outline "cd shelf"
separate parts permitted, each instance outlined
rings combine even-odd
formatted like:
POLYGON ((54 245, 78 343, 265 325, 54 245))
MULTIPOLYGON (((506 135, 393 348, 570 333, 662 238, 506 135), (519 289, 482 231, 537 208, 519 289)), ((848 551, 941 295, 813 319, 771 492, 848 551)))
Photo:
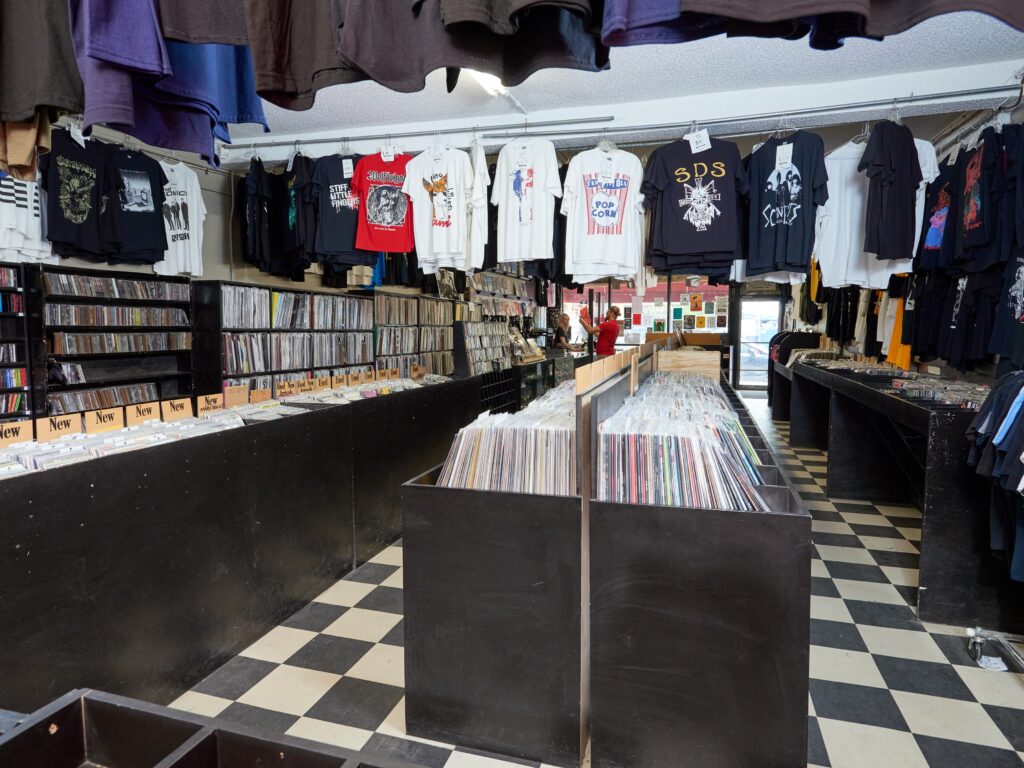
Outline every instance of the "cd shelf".
POLYGON ((40 395, 31 376, 30 333, 28 314, 24 311, 26 298, 24 288, 26 284, 28 268, 21 264, 0 263, 0 289, 4 292, 0 297, 3 307, 18 306, 22 311, 14 312, 0 312, 0 385, 5 386, 0 391, 0 421, 30 416, 34 411, 40 395))
POLYGON ((151 399, 167 399, 191 394, 191 352, 190 285, 188 279, 101 270, 43 267, 26 270, 26 301, 31 342, 32 378, 36 396, 31 409, 36 416, 135 403, 151 399))

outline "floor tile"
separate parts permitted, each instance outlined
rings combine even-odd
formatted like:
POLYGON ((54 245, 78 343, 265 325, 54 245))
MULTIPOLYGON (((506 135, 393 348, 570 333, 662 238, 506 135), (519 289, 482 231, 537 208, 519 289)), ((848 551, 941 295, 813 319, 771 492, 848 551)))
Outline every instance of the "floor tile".
POLYGON ((368 730, 375 730, 381 725, 403 697, 403 689, 359 679, 345 677, 339 681, 310 709, 304 715, 308 717, 368 730))
POLYGON ((386 644, 404 647, 404 620, 396 624, 394 628, 385 635, 381 642, 386 644))
POLYGON ((400 589, 404 588, 404 569, 400 569, 394 573, 382 582, 381 586, 400 589))
POLYGON ((892 695, 910 728, 915 734, 976 744, 1010 750, 1009 742, 980 704, 893 690, 892 695))
POLYGON ((822 560, 870 565, 876 565, 875 561, 870 551, 860 547, 836 547, 825 545, 815 545, 819 556, 822 560))
POLYGON ((872 582, 889 585, 890 581, 879 566, 847 562, 829 561, 826 566, 832 578, 854 581, 872 582))
POLYGON ((831 765, 827 751, 816 716, 812 716, 808 718, 808 742, 807 757, 809 765, 823 766, 829 766, 831 765))
POLYGON ((839 598, 839 593, 832 579, 816 577, 811 577, 811 592, 812 596, 817 596, 839 598))
POLYGON ((815 680, 822 680, 881 688, 885 688, 886 684, 870 653, 861 652, 811 645, 810 650, 810 677, 815 680))
POLYGON ((811 563, 811 576, 815 578, 822 578, 826 579, 830 578, 828 570, 822 560, 818 558, 812 558, 811 563))
POLYGON ((988 670, 973 665, 962 667, 955 667, 956 671, 979 702, 983 704, 1020 709, 1024 709, 1024 676, 1010 672, 999 672, 988 670))
POLYGON ((287 735, 311 740, 353 750, 361 750, 373 734, 373 731, 361 729, 311 718, 301 717, 286 731, 287 735))
POLYGON ((812 595, 811 600, 810 613, 811 619, 818 619, 839 622, 853 623, 853 620, 843 600, 837 597, 828 597, 812 595))
POLYGON ((278 626, 274 628, 250 646, 241 652, 242 656, 268 662, 281 663, 285 661, 316 636, 315 632, 278 626))
POLYGON ((905 605, 905 601, 893 585, 839 579, 835 579, 834 583, 839 593, 844 599, 868 601, 899 605, 905 605))
POLYGON ((524 766, 530 768, 539 768, 540 762, 499 755, 481 750, 460 746, 453 753, 444 768, 509 768, 513 766, 524 766))
POLYGON ((896 552, 914 554, 918 554, 918 549, 912 542, 899 538, 895 538, 868 536, 857 537, 862 545, 868 549, 874 551, 876 550, 890 552, 896 552))
POLYGON ((975 700, 968 688, 949 664, 875 655, 874 661, 887 687, 891 690, 898 690, 971 702, 975 700))
POLYGON ((815 483, 808 483, 794 483, 793 485, 798 491, 810 493, 821 493, 821 487, 815 483))
POLYGON ((913 609, 906 605, 883 604, 875 602, 855 600, 846 600, 846 607, 856 624, 886 627, 895 629, 920 630, 921 626, 917 619, 913 609))
POLYGON ((916 607, 918 603, 918 588, 906 586, 897 583, 894 587, 904 600, 907 605, 914 606, 916 607))
POLYGON ((923 627, 928 631, 934 635, 950 635, 962 638, 966 638, 966 628, 928 622, 921 622, 923 627))
POLYGON ((820 718, 818 722, 824 742, 828 750, 832 768, 928 768, 928 764, 913 735, 909 733, 880 727, 820 718))
POLYGON ((817 717, 857 723, 898 730, 909 730, 891 692, 882 688, 821 680, 810 679, 810 689, 817 717))
POLYGON ((812 645, 856 651, 868 651, 855 625, 843 621, 834 621, 811 618, 810 641, 812 645))
POLYGON ((339 619, 324 630, 324 634, 343 637, 375 643, 380 641, 401 619, 400 615, 378 611, 373 611, 360 608, 352 608, 342 615, 339 619))
POLYGON ((837 509, 845 507, 857 507, 861 510, 853 509, 849 511, 863 511, 863 507, 872 507, 871 502, 864 500, 855 500, 839 498, 831 498, 832 502, 836 505, 837 509))
POLYGON ((876 504, 875 507, 879 512, 887 516, 921 518, 922 516, 921 511, 915 507, 910 506, 894 505, 876 504))
MULTIPOLYGON (((833 510, 809 509, 813 521, 821 521, 826 522, 841 523, 845 522, 839 512, 833 510)), ((805 501, 805 504, 814 503, 810 501, 805 501)))
POLYGON ((902 536, 898 529, 887 525, 857 524, 851 524, 851 527, 858 536, 864 536, 876 538, 891 538, 898 539, 902 536))
POLYGON ((303 715, 315 704, 340 680, 340 675, 285 665, 281 665, 238 699, 240 703, 297 716, 303 715))
POLYGON ((322 634, 317 636, 286 661, 289 665, 342 675, 346 672, 373 647, 372 643, 354 639, 322 634))
POLYGON ((926 736, 918 735, 917 741, 931 768, 983 768, 1020 768, 1021 761, 1016 752, 926 736))
POLYGON ((168 707, 178 710, 211 717, 215 717, 232 704, 232 700, 208 695, 194 691, 187 691, 172 702, 168 707))
POLYGON ((889 516, 888 519, 891 524, 899 528, 911 528, 920 529, 922 526, 922 518, 895 517, 889 516))
POLYGON ((856 512, 842 511, 840 513, 846 522, 852 524, 873 526, 892 527, 892 523, 887 520, 883 515, 875 513, 860 511, 856 512))
POLYGON ((945 662, 945 656, 927 632, 862 625, 858 625, 858 629, 870 652, 877 655, 883 655, 915 660, 929 661, 940 663, 945 662))
POLYGON ((416 736, 407 734, 405 716, 405 698, 403 697, 396 705, 377 729, 377 733, 418 742, 447 749, 454 749, 454 745, 439 742, 416 736))
POLYGON ((404 686, 404 649, 396 646, 377 644, 349 669, 346 676, 399 687, 404 686))
POLYGON ((276 664, 240 656, 235 656, 191 689, 197 692, 234 701, 276 668, 276 664))
POLYGON ((217 717, 248 727, 261 736, 267 738, 274 738, 282 735, 299 719, 295 716, 258 707, 250 706, 235 702, 220 713, 217 717))
POLYGON ((830 501, 808 501, 805 505, 809 510, 824 511, 828 511, 835 512, 836 510, 835 506, 830 501))
POLYGON ((397 614, 403 614, 403 591, 396 588, 381 586, 371 592, 357 604, 358 608, 373 610, 397 614))
POLYGON ((812 532, 819 533, 849 535, 854 534, 851 526, 844 522, 836 522, 812 520, 812 532))
POLYGON ((1015 750, 1024 750, 1024 710, 1020 709, 988 705, 984 705, 985 710, 1005 736, 1015 750))
POLYGON ((912 569, 888 566, 881 566, 881 569, 889 582, 895 585, 913 587, 918 587, 919 583, 919 570, 915 568, 912 569))
POLYGON ((384 564, 373 562, 367 562, 346 576, 345 580, 352 582, 363 583, 377 585, 381 583, 398 570, 398 566, 384 564))
POLYGON ((911 528, 899 527, 895 529, 906 539, 913 542, 921 542, 921 529, 911 528))
POLYGON ((444 768, 451 754, 448 750, 432 746, 419 742, 387 736, 376 732, 367 743, 364 749, 371 753, 377 753, 408 761, 429 768, 444 768))
POLYGON ((386 565, 399 566, 403 566, 403 551, 401 547, 396 547, 392 546, 385 549, 370 559, 370 563, 377 563, 386 565))
POLYGON ((921 557, 917 554, 903 552, 885 551, 876 549, 868 550, 875 561, 878 565, 906 569, 918 570, 921 557))
POLYGON ((346 581, 339 581, 316 598, 316 601, 344 607, 349 607, 353 606, 366 596, 369 592, 373 590, 375 585, 346 581))
POLYGON ((282 623, 282 626, 316 632, 320 632, 340 617, 347 610, 343 607, 321 602, 311 602, 298 611, 282 623))
POLYGON ((835 534, 816 532, 812 532, 812 541, 816 544, 822 544, 830 546, 849 547, 858 547, 863 546, 860 539, 854 535, 835 534))

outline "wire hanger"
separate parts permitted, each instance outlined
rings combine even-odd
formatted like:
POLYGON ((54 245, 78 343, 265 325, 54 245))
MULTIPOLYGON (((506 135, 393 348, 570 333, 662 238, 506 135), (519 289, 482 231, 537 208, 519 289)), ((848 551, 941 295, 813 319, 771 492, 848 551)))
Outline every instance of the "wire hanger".
POLYGON ((608 153, 616 151, 617 149, 615 142, 608 138, 607 129, 603 129, 601 134, 602 138, 598 144, 598 149, 608 153))
POLYGON ((902 125, 902 118, 899 110, 897 105, 898 99, 894 97, 890 111, 889 118, 892 122, 898 125, 902 125))
POLYGON ((869 122, 864 122, 862 131, 851 139, 851 143, 861 144, 865 142, 870 138, 871 132, 871 127, 869 122))
POLYGON ((345 155, 351 154, 350 141, 348 137, 343 137, 340 145, 339 150, 340 154, 345 155))

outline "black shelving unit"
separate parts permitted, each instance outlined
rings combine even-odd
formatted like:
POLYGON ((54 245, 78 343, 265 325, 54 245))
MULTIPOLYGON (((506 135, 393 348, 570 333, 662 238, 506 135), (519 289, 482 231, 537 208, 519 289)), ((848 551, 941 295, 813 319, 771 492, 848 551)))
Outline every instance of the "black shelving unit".
POLYGON ((271 334, 306 333, 312 338, 314 334, 372 332, 372 328, 316 328, 315 303, 318 297, 337 298, 341 297, 370 302, 370 298, 363 295, 305 291, 283 290, 248 283, 225 281, 195 281, 193 285, 193 307, 194 327, 193 366, 196 394, 214 394, 223 391, 225 380, 251 380, 264 377, 270 378, 276 395, 277 377, 305 373, 307 378, 315 378, 321 372, 339 370, 356 370, 373 365, 373 359, 336 366, 316 365, 315 353, 311 342, 309 350, 309 366, 281 369, 272 367, 271 348, 271 334), (256 328, 244 328, 224 325, 223 290, 224 286, 230 286, 265 291, 267 304, 267 324, 256 328), (223 339, 226 333, 252 333, 267 334, 264 352, 268 368, 264 371, 236 374, 227 374, 223 339), (274 328, 273 297, 274 293, 288 293, 310 297, 309 327, 274 328))
POLYGON ((25 290, 28 269, 24 264, 0 262, 0 269, 11 270, 16 285, 0 287, 0 294, 4 295, 3 301, 20 301, 23 308, 19 311, 5 311, 0 313, 0 344, 14 344, 15 360, 0 363, 0 369, 23 369, 25 385, 0 389, 0 422, 34 415, 39 402, 38 386, 32 376, 32 362, 28 306, 25 290), (6 403, 8 395, 22 395, 20 403, 6 403))
MULTIPOLYGON (((191 333, 189 279, 113 271, 55 267, 24 267, 24 280, 26 303, 25 323, 29 340, 32 382, 32 412, 36 416, 154 399, 126 391, 114 392, 115 387, 153 383, 156 400, 188 396, 192 394, 192 354, 189 348, 130 352, 70 353, 56 351, 54 335, 58 333, 73 334, 107 333, 128 334, 191 333), (156 325, 48 323, 47 306, 68 305, 150 307, 182 310, 185 324, 156 325), (185 287, 183 299, 179 290, 165 298, 134 298, 86 293, 94 288, 86 282, 67 291, 58 291, 48 284, 61 276, 185 287), (96 402, 69 403, 64 406, 54 405, 60 392, 84 392, 91 390, 100 390, 96 402), (60 376, 49 374, 63 363, 81 365, 85 382, 63 383, 60 376)), ((0 314, 0 328, 4 328, 5 318, 0 314)))
POLYGON ((395 368, 391 363, 397 362, 401 376, 409 376, 411 365, 419 363, 419 346, 418 331, 414 350, 409 352, 396 354, 385 354, 380 351, 380 334, 382 329, 391 328, 419 328, 419 296, 415 295, 392 293, 377 291, 375 295, 374 326, 374 343, 375 365, 378 369, 395 368), (408 300, 414 302, 417 308, 416 323, 394 323, 382 322, 381 311, 376 302, 376 297, 387 297, 408 300))
POLYGON ((455 308, 453 300, 429 296, 419 296, 418 313, 420 329, 429 328, 448 328, 453 329, 452 344, 447 346, 432 347, 428 349, 424 348, 423 332, 420 330, 419 347, 419 362, 420 366, 435 374, 451 376, 455 373, 454 350, 454 324, 455 308), (443 317, 440 323, 424 322, 425 307, 439 304, 448 305, 447 317, 443 317), (440 366, 434 366, 432 355, 442 355, 440 366))

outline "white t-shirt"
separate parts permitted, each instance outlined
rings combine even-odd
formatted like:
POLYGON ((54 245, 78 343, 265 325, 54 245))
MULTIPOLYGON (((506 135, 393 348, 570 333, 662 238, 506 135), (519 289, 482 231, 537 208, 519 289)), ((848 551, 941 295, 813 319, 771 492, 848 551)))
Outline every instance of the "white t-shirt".
POLYGON ((914 138, 922 175, 922 180, 919 185, 916 198, 916 232, 913 253, 917 253, 922 228, 927 186, 938 177, 940 170, 934 146, 926 140, 914 138))
POLYGON ((554 199, 562 194, 554 145, 550 141, 534 138, 524 138, 513 141, 502 148, 497 163, 491 200, 499 208, 498 223, 498 262, 512 262, 553 259, 554 213, 554 199))
POLYGON ((448 147, 426 150, 408 162, 402 191, 412 200, 414 237, 419 267, 427 274, 434 274, 438 268, 465 269, 469 244, 469 212, 473 197, 474 175, 469 155, 464 151, 448 147))
POLYGON ((641 191, 643 168, 637 156, 621 150, 608 151, 593 149, 577 154, 569 164, 561 209, 566 218, 566 248, 565 273, 572 274, 575 282, 584 283, 605 277, 638 280, 642 272, 643 197, 641 191))
POLYGON ((54 256, 49 242, 43 238, 41 224, 41 204, 38 184, 31 182, 17 180, 9 176, 0 177, 0 260, 18 262, 57 263, 58 259, 54 256))
POLYGON ((864 252, 869 179, 857 169, 866 145, 848 142, 829 154, 825 161, 828 178, 829 200, 817 209, 814 253, 822 271, 822 286, 827 287, 840 287, 851 285, 874 289, 885 289, 891 275, 912 271, 912 260, 878 260, 875 255, 864 252))
POLYGON ((185 274, 200 277, 203 273, 202 251, 203 245, 203 225, 207 212, 197 173, 183 163, 160 162, 167 179, 164 189, 165 197, 163 212, 168 247, 163 261, 154 264, 154 273, 166 276, 185 274))
POLYGON ((471 211, 470 254, 466 267, 467 271, 482 269, 485 257, 485 250, 489 237, 488 229, 487 190, 491 180, 489 174, 484 148, 479 139, 474 139, 471 148, 471 159, 474 173, 473 196, 471 211))

